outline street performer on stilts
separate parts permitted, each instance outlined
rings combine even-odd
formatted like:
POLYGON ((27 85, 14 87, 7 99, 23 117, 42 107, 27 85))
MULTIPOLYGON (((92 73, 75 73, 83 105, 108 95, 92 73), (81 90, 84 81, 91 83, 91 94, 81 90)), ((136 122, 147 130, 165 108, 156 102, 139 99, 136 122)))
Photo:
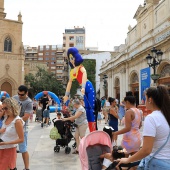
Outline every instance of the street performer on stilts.
POLYGON ((90 132, 94 131, 96 130, 96 126, 94 114, 95 102, 95 92, 92 83, 87 79, 87 75, 86 70, 82 64, 83 60, 82 56, 80 55, 78 50, 74 47, 70 48, 69 47, 67 54, 70 67, 71 67, 70 76, 69 82, 68 82, 65 95, 63 99, 64 99, 64 103, 67 101, 70 94, 70 90, 72 85, 72 81, 76 79, 81 86, 82 87, 81 92, 84 96, 84 100, 86 113, 90 132))

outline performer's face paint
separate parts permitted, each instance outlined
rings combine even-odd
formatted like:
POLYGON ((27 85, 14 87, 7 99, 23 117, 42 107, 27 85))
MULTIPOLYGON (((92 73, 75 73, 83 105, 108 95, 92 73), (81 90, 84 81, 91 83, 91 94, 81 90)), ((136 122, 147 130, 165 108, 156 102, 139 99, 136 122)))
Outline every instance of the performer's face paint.
POLYGON ((70 63, 75 67, 75 59, 72 55, 71 53, 69 56, 70 63))

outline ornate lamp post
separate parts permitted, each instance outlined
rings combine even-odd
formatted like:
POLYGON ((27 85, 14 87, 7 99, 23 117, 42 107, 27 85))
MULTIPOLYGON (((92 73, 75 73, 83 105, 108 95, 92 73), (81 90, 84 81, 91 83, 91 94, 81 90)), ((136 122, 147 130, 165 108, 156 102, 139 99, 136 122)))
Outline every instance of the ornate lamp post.
POLYGON ((148 55, 146 58, 147 60, 147 65, 148 63, 149 67, 152 67, 154 72, 151 76, 151 77, 155 84, 158 79, 159 79, 160 75, 156 74, 156 67, 161 63, 162 59, 163 52, 161 50, 157 50, 154 46, 151 50, 152 56, 149 54, 148 55))

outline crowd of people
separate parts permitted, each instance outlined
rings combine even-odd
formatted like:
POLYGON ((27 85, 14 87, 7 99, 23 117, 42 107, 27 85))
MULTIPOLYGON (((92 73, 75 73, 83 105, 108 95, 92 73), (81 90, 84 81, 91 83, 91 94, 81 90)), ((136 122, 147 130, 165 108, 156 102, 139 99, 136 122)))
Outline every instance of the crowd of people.
MULTIPOLYGON (((119 103, 117 99, 110 97, 106 98, 102 96, 101 100, 101 104, 98 108, 98 114, 94 113, 97 117, 96 124, 101 122, 104 118, 104 123, 112 128, 112 142, 116 143, 118 137, 122 134, 123 136, 121 143, 121 145, 124 149, 126 157, 118 160, 118 164, 134 162, 138 160, 142 160, 138 168, 140 167, 144 169, 155 170, 160 169, 168 170, 170 167, 170 121, 170 98, 167 90, 164 86, 160 85, 157 87, 151 87, 146 90, 146 108, 153 112, 145 118, 143 130, 143 138, 140 132, 142 125, 143 116, 141 111, 136 106, 136 101, 134 96, 130 93, 119 103), (122 129, 118 129, 119 125, 121 125, 122 129)), ((11 169, 15 170, 16 164, 17 145, 18 145, 19 151, 22 155, 24 166, 24 170, 29 170, 29 154, 27 149, 28 127, 28 121, 32 122, 32 114, 40 112, 41 118, 44 117, 40 121, 44 126, 48 126, 48 123, 50 116, 49 106, 52 105, 52 100, 48 95, 44 95, 40 101, 32 100, 28 97, 28 90, 26 86, 22 85, 18 89, 18 94, 10 98, 3 99, 0 103, 0 169, 4 170, 11 169)), ((76 128, 75 134, 76 148, 73 154, 79 154, 79 144, 81 139, 86 135, 86 131, 88 127, 87 117, 83 99, 70 99, 69 104, 62 104, 62 113, 58 111, 56 120, 69 121, 67 120, 74 121, 76 128), (62 114, 68 114, 67 118, 63 118, 62 114)), ((102 166, 105 170, 113 160, 111 153, 105 153, 100 157, 110 161, 106 161, 109 163, 102 166)), ((132 168, 136 169, 137 167, 132 168)))

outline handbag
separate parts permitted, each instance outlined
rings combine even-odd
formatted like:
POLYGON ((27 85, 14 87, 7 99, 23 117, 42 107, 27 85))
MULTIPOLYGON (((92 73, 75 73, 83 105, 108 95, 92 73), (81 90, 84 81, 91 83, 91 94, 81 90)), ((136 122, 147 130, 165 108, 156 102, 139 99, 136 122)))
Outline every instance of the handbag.
POLYGON ((148 166, 150 161, 152 160, 154 156, 160 152, 162 148, 166 145, 170 137, 170 132, 166 141, 153 155, 149 157, 145 157, 147 158, 142 159, 137 169, 138 170, 145 170, 145 166, 146 168, 148 166))

